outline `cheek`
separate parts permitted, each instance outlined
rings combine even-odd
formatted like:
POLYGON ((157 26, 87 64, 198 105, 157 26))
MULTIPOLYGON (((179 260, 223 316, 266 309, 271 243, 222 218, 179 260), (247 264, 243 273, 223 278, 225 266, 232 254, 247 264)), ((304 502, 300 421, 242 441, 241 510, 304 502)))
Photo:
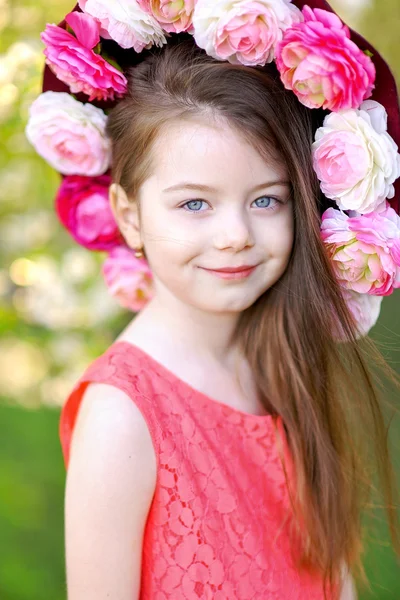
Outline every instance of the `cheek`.
POLYGON ((156 219, 143 218, 143 239, 145 246, 148 250, 148 255, 153 257, 153 260, 162 263, 169 259, 171 265, 183 265, 200 254, 204 248, 204 242, 209 234, 205 229, 203 224, 196 221, 195 217, 185 219, 176 214, 172 214, 169 210, 163 213, 158 215, 156 219))
POLYGON ((145 232, 143 240, 146 251, 147 257, 153 273, 166 283, 175 281, 174 286, 182 283, 182 270, 198 253, 198 244, 187 235, 185 231, 177 230, 171 226, 166 227, 164 222, 158 226, 154 223, 145 232))
POLYGON ((292 211, 288 212, 285 214, 280 215, 280 219, 270 223, 266 232, 264 232, 265 243, 268 253, 275 258, 284 260, 289 257, 294 241, 294 220, 292 211))
POLYGON ((177 225, 176 221, 170 213, 159 208, 158 210, 151 214, 147 212, 142 214, 142 227, 141 229, 143 241, 149 256, 153 256, 154 260, 164 259, 164 263, 167 256, 172 257, 188 253, 193 244, 190 234, 184 227, 177 225))
POLYGON ((283 256, 287 256, 288 259, 293 246, 294 240, 294 228, 292 223, 291 226, 286 229, 284 233, 283 232, 280 240, 281 250, 282 257, 283 256))

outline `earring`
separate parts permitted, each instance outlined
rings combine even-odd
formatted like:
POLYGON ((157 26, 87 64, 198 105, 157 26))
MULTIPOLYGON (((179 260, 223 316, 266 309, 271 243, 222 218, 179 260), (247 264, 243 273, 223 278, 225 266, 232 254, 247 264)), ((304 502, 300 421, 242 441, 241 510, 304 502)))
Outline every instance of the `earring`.
POLYGON ((143 257, 143 253, 141 249, 140 248, 135 251, 135 256, 136 258, 140 258, 143 257))

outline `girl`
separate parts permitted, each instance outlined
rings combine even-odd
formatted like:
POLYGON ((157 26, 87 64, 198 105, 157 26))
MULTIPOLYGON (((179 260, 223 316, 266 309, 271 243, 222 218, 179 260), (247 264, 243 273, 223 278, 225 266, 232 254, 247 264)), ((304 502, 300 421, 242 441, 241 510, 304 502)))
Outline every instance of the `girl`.
MULTIPOLYGON (((173 34, 165 45, 138 56, 137 51, 124 58, 115 42, 124 48, 111 19, 88 0, 66 20, 78 39, 93 20, 115 41, 109 43, 127 78, 121 97, 107 116, 106 133, 112 148, 112 184, 109 189, 110 209, 123 241, 118 247, 132 250, 151 270, 153 291, 141 310, 107 350, 88 367, 67 399, 61 415, 60 436, 68 472, 65 501, 68 600, 133 599, 349 599, 357 596, 348 570, 361 571, 362 535, 360 520, 372 486, 374 464, 378 467, 394 544, 398 551, 394 510, 394 484, 386 444, 386 433, 376 385, 367 367, 366 352, 391 374, 368 338, 360 338, 377 318, 377 305, 400 281, 396 234, 386 236, 386 246, 396 268, 390 283, 379 279, 377 261, 345 275, 349 260, 355 260, 345 244, 368 244, 364 237, 351 238, 354 226, 375 228, 387 218, 400 233, 398 216, 388 202, 398 171, 397 149, 383 122, 373 130, 386 140, 383 175, 375 169, 372 189, 364 190, 368 176, 359 146, 356 161, 343 148, 350 136, 350 125, 327 151, 325 134, 334 135, 336 126, 328 117, 359 118, 370 126, 382 112, 376 101, 359 109, 347 106, 349 96, 359 106, 371 94, 374 69, 366 53, 344 57, 360 76, 356 83, 335 80, 327 92, 328 78, 308 90, 285 79, 285 61, 305 56, 299 45, 284 49, 296 33, 306 36, 309 21, 315 36, 326 28, 326 44, 340 29, 350 44, 350 34, 331 11, 300 10, 286 0, 275 4, 283 24, 274 47, 251 46, 256 20, 245 35, 229 15, 241 40, 233 54, 234 38, 210 46, 200 25, 212 4, 199 0, 194 10, 179 14, 181 30, 173 30, 164 13, 141 1, 139 8, 173 34), (340 158, 340 178, 323 180, 340 158), (348 192, 340 189, 347 176, 348 192), (346 220, 341 230, 335 220, 346 220), (378 192, 379 180, 387 187, 378 192)), ((58 78, 93 100, 109 101, 105 85, 78 82, 56 65, 48 29, 45 39, 48 63, 58 78)), ((64 168, 77 148, 71 146, 58 162, 64 175, 98 176, 104 165, 94 171, 64 168)), ((262 2, 267 30, 272 31, 268 2, 262 2)), ((358 146, 363 125, 357 124, 358 146)), ((58 199, 58 212, 68 181, 58 199)))

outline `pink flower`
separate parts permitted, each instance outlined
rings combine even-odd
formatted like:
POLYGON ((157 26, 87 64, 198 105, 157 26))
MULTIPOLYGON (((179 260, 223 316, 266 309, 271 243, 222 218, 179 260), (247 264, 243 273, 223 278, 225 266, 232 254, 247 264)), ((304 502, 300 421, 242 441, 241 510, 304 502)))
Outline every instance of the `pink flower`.
MULTIPOLYGON (((376 323, 379 317, 383 296, 379 296, 367 294, 361 294, 348 289, 343 288, 342 293, 347 305, 355 320, 357 326, 358 338, 366 336, 376 323)), ((344 342, 344 333, 339 325, 339 338, 344 342)))
POLYGON ((153 296, 154 292, 153 287, 153 279, 151 271, 146 260, 136 258, 133 251, 127 246, 121 245, 112 249, 103 264, 102 270, 105 281, 111 295, 115 297, 122 306, 136 312, 141 310, 153 296))
POLYGON ((152 15, 161 26, 164 31, 168 32, 177 33, 184 32, 193 33, 192 20, 192 16, 196 0, 138 0, 138 3, 143 10, 152 15))
POLYGON ((100 41, 98 23, 88 15, 76 11, 68 14, 65 19, 70 27, 74 30, 76 37, 67 31, 53 24, 47 24, 45 30, 40 36, 46 46, 44 53, 46 57, 46 62, 58 78, 70 87, 71 92, 76 93, 83 92, 89 96, 89 102, 93 100, 114 100, 114 96, 121 97, 125 94, 127 87, 127 80, 122 73, 92 50, 100 41))
POLYGON ((106 116, 102 110, 89 103, 82 103, 76 100, 68 93, 48 91, 39 95, 30 107, 29 120, 26 129, 26 136, 35 148, 38 154, 47 160, 49 164, 61 173, 67 175, 78 175, 95 176, 103 174, 109 167, 111 152, 110 143, 105 134, 106 116))
POLYGON ((198 46, 206 50, 207 54, 219 60, 226 60, 232 63, 252 66, 263 65, 272 61, 275 57, 276 45, 282 40, 283 32, 294 23, 302 20, 302 13, 288 0, 197 0, 193 15, 194 37, 198 46))
POLYGON ((105 251, 110 250, 116 245, 120 245, 123 241, 109 204, 108 191, 111 181, 110 176, 105 175, 96 177, 69 176, 65 177, 58 191, 56 199, 56 211, 61 222, 79 244, 91 250, 105 251))
POLYGON ((286 88, 292 90, 303 104, 310 108, 322 108, 336 111, 341 109, 358 108, 362 101, 370 96, 374 87, 375 68, 373 63, 350 38, 350 31, 335 14, 321 9, 312 9, 308 6, 304 6, 303 11, 304 21, 286 29, 282 42, 278 45, 276 61, 283 82, 286 88))
POLYGON ((118 43, 123 49, 132 48, 139 53, 144 49, 148 49, 155 45, 161 47, 167 42, 166 38, 159 24, 154 17, 141 8, 136 0, 123 1, 119 0, 79 0, 79 8, 96 19, 100 26, 100 34, 103 39, 112 39, 118 43))
POLYGON ((335 200, 341 210, 354 210, 360 213, 366 213, 378 210, 385 205, 385 199, 394 197, 394 182, 400 175, 400 156, 397 150, 397 146, 386 130, 387 115, 383 106, 377 102, 370 100, 361 104, 360 110, 352 109, 329 114, 324 118, 323 126, 317 129, 312 147, 314 169, 321 183, 321 189, 327 197, 335 200))
POLYGON ((322 216, 321 235, 333 264, 336 275, 342 287, 362 294, 366 293, 379 296, 390 295, 394 289, 400 287, 400 217, 387 202, 386 209, 379 213, 373 212, 363 215, 351 217, 340 211, 332 208, 327 209, 322 216))

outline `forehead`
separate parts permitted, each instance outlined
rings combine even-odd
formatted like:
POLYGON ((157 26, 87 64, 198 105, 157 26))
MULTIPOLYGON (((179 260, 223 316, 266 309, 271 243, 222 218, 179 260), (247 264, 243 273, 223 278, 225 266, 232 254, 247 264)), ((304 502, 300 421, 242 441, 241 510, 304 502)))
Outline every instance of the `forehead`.
POLYGON ((164 126, 155 143, 152 150, 153 175, 164 183, 182 175, 194 181, 205 180, 216 182, 228 179, 234 186, 239 181, 259 179, 267 176, 280 178, 288 175, 283 161, 276 162, 273 158, 272 152, 269 160, 261 155, 255 146, 248 141, 233 127, 227 123, 207 123, 202 120, 191 120, 173 121, 164 126))

